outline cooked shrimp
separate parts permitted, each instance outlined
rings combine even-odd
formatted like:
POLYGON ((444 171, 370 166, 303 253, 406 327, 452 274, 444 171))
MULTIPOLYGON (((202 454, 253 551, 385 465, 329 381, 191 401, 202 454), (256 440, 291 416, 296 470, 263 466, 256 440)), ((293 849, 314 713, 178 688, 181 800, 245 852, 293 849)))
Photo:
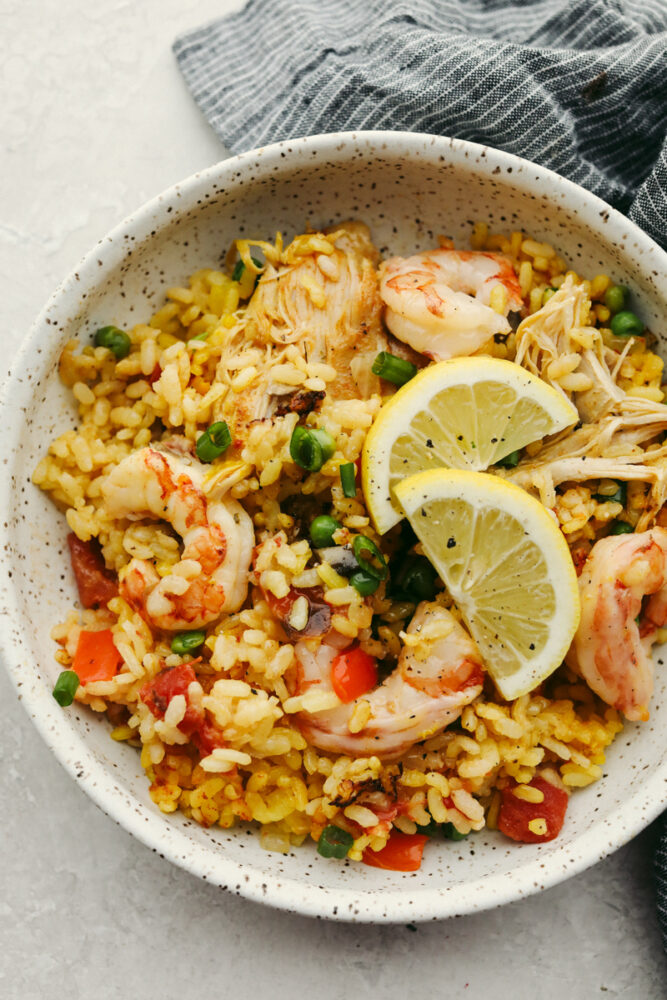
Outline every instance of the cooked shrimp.
POLYGON ((623 712, 628 719, 645 721, 649 718, 648 705, 653 691, 653 668, 650 651, 656 637, 656 629, 667 622, 667 530, 657 527, 634 535, 608 536, 595 544, 583 568, 579 581, 581 601, 581 619, 567 661, 579 671, 590 687, 608 704, 623 712))
POLYGON ((238 502, 229 499, 208 503, 203 490, 205 467, 175 446, 168 451, 147 446, 129 455, 113 469, 102 488, 108 511, 114 517, 135 519, 151 516, 167 521, 183 539, 181 559, 168 576, 160 577, 153 563, 137 558, 132 559, 121 579, 120 592, 150 623, 163 630, 181 630, 206 625, 225 612, 238 610, 245 600, 254 539, 253 522, 238 502))
POLYGON ((517 277, 509 261, 499 254, 448 249, 437 249, 406 258, 395 257, 388 260, 380 268, 380 295, 386 305, 385 322, 395 337, 436 361, 474 353, 495 334, 508 334, 511 329, 506 317, 509 311, 519 311, 523 305, 517 277), (490 306, 491 301, 501 312, 490 306))
MULTIPOLYGON (((298 714, 298 723, 310 743, 325 750, 358 756, 370 754, 383 758, 395 758, 416 743, 443 729, 459 717, 463 708, 481 693, 483 680, 482 663, 474 641, 447 610, 434 603, 421 602, 407 630, 407 637, 395 670, 383 683, 367 695, 329 710, 298 714), (350 732, 350 723, 362 702, 367 702, 370 711, 361 705, 361 715, 368 713, 368 719, 358 732, 350 732)), ((299 669, 298 692, 332 693, 331 666, 340 649, 335 633, 313 653, 306 642, 298 642, 295 647, 299 669)))

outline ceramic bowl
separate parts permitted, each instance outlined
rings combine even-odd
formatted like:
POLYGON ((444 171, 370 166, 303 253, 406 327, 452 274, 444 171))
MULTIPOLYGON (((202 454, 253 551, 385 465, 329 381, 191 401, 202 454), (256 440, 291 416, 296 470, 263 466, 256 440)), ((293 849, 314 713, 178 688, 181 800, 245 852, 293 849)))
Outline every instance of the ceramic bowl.
POLYGON ((203 829, 179 814, 164 816, 152 803, 136 750, 110 739, 108 723, 82 707, 60 708, 50 694, 58 669, 49 630, 76 600, 65 544, 66 522, 45 495, 31 485, 30 476, 48 441, 76 423, 74 408, 56 373, 63 342, 73 336, 85 338, 106 322, 129 326, 149 316, 168 287, 202 266, 217 266, 234 236, 272 237, 277 229, 287 235, 354 217, 367 222, 382 253, 405 253, 434 245, 440 233, 467 247, 472 222, 487 219, 493 231, 521 229, 555 245, 577 271, 591 276, 601 270, 630 286, 638 311, 651 328, 659 331, 667 300, 667 256, 628 220, 583 189, 536 165, 481 145, 425 135, 371 132, 328 135, 285 142, 228 159, 161 193, 101 240, 54 294, 23 343, 7 388, 1 422, 5 473, 0 484, 2 637, 6 663, 23 704, 51 749, 72 776, 108 815, 170 861, 227 890, 287 910, 341 920, 389 922, 440 918, 488 908, 538 891, 586 868, 637 834, 667 803, 667 675, 658 652, 657 682, 650 723, 627 725, 610 750, 603 780, 573 795, 564 829, 558 839, 542 845, 518 845, 488 831, 461 842, 432 843, 419 873, 401 874, 321 858, 310 843, 285 856, 264 851, 252 829, 203 829))

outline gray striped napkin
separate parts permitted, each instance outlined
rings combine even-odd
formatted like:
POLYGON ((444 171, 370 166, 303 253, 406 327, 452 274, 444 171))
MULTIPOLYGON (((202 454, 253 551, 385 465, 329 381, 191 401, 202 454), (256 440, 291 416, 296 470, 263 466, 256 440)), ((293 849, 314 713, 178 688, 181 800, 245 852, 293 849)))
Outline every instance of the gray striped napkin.
POLYGON ((396 129, 448 135, 488 144, 543 164, 587 188, 626 213, 658 242, 667 242, 667 1, 659 0, 393 0, 251 0, 244 9, 179 38, 174 45, 178 63, 193 96, 223 143, 235 153, 281 139, 349 129, 396 129))
MULTIPOLYGON (((237 152, 286 138, 351 129, 391 129, 448 135, 489 144, 542 164, 586 187, 627 214, 660 244, 667 245, 667 1, 655 0, 393 0, 250 0, 244 9, 177 39, 173 49, 192 95, 226 147, 237 152)), ((667 948, 667 819, 656 856, 658 911, 667 948)))

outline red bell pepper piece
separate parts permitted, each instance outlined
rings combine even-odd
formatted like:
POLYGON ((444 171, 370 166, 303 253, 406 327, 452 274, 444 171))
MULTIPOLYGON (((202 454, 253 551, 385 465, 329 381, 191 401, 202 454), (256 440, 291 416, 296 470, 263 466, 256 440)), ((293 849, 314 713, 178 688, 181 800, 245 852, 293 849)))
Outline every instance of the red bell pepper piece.
POLYGON ((97 631, 89 631, 81 630, 73 663, 73 669, 77 674, 82 685, 90 682, 109 680, 113 678, 122 662, 122 658, 114 644, 111 629, 106 629, 97 631))
POLYGON ((420 867, 425 843, 429 838, 422 834, 404 834, 393 830, 385 847, 378 851, 374 851, 368 848, 363 852, 362 861, 367 865, 393 871, 417 871, 420 867))
POLYGON ((202 757, 208 756, 214 748, 224 746, 225 742, 219 729, 206 719, 204 711, 189 704, 187 694, 189 685, 197 679, 193 666, 197 660, 162 670, 155 678, 143 686, 140 692, 140 698, 157 718, 163 718, 171 699, 177 695, 184 695, 187 705, 185 715, 176 727, 193 740, 193 744, 198 748, 202 757))
POLYGON ((372 690, 378 685, 378 675, 376 659, 363 651, 358 645, 342 652, 332 660, 331 673, 331 681, 335 693, 340 700, 345 703, 351 702, 372 690))

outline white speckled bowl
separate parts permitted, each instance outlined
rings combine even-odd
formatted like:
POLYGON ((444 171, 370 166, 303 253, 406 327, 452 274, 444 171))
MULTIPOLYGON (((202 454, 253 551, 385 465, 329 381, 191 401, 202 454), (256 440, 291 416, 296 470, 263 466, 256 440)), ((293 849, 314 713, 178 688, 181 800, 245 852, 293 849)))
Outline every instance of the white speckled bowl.
POLYGON ((0 419, 5 470, 0 487, 2 519, 1 632, 6 662, 22 702, 55 755, 103 810, 155 851, 204 879, 242 895, 289 910, 342 920, 403 921, 439 918, 484 909, 528 895, 583 870, 637 834, 667 803, 667 674, 659 672, 650 723, 627 726, 610 751, 604 780, 573 796, 563 832, 554 842, 538 846, 513 844, 495 833, 481 833, 461 843, 431 843, 420 872, 404 875, 318 857, 311 844, 284 856, 264 852, 253 830, 204 830, 179 814, 166 817, 152 804, 136 750, 110 740, 107 722, 76 706, 62 711, 50 695, 58 669, 48 631, 76 599, 65 546, 66 523, 46 497, 30 483, 30 475, 49 440, 75 423, 74 409, 57 376, 57 359, 67 337, 86 336, 103 323, 131 324, 149 316, 166 289, 199 267, 217 264, 234 236, 271 237, 277 228, 287 234, 357 216, 369 223, 381 251, 405 252, 434 245, 436 235, 445 233, 466 246, 473 220, 488 219, 493 230, 522 229, 552 243, 585 275, 605 270, 631 287, 638 312, 657 331, 667 303, 667 256, 633 224, 586 191, 544 169, 510 155, 462 141, 423 135, 374 132, 328 135, 282 143, 226 160, 170 189, 137 211, 97 245, 58 289, 36 321, 17 358, 0 419))

